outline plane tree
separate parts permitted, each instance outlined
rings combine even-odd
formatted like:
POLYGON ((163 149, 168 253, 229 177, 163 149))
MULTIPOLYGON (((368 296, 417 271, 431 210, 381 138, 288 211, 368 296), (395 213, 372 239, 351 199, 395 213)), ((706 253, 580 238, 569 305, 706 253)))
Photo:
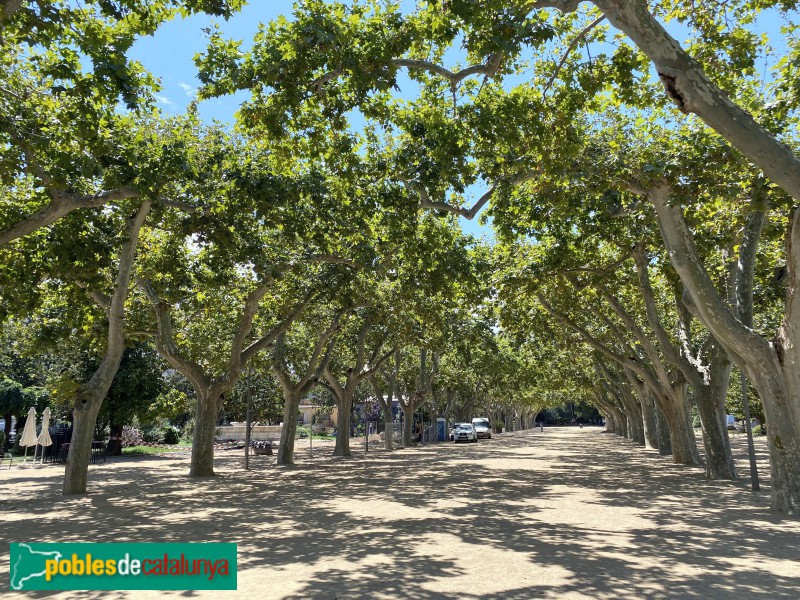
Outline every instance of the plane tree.
POLYGON ((278 335, 270 354, 271 369, 283 393, 283 422, 277 459, 278 465, 292 465, 294 460, 294 450, 300 401, 317 385, 330 359, 336 337, 343 325, 341 321, 348 316, 335 309, 335 300, 329 297, 326 302, 317 298, 314 306, 304 312, 292 326, 278 335))
POLYGON ((201 12, 228 18, 243 5, 240 0, 160 0, 145 3, 138 0, 70 2, 64 0, 50 1, 7 0, 0 4, 0 139, 6 148, 0 166, 0 184, 17 193, 4 193, 0 211, 0 246, 48 226, 76 209, 89 209, 133 198, 150 197, 153 187, 125 150, 128 134, 138 118, 149 118, 160 83, 137 62, 128 57, 135 40, 153 34, 161 24, 177 16, 201 12))
POLYGON ((308 168, 290 176, 260 163, 255 150, 249 163, 241 155, 229 154, 226 176, 233 188, 216 190, 217 196, 206 197, 208 211, 189 218, 190 237, 180 229, 154 234, 139 286, 150 306, 155 322, 154 340, 162 357, 191 382, 197 398, 191 476, 213 475, 213 441, 222 396, 234 386, 248 363, 258 354, 270 349, 325 288, 335 287, 349 267, 329 252, 332 237, 325 208, 343 199, 331 193, 323 172, 308 168))

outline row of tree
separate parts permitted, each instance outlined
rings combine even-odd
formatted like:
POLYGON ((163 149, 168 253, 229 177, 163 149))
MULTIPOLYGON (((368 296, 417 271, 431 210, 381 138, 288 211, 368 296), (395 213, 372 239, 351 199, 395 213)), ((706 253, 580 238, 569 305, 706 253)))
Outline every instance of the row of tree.
MULTIPOLYGON (((733 363, 745 374, 760 395, 768 425, 773 509, 790 512, 800 507, 800 386, 797 285, 800 256, 800 162, 797 157, 797 47, 795 2, 739 0, 702 7, 678 0, 429 1, 410 13, 380 2, 333 3, 310 0, 297 4, 293 16, 264 25, 247 51, 215 28, 206 52, 196 58, 203 99, 248 90, 234 129, 201 123, 194 108, 167 120, 152 107, 156 81, 125 55, 132 42, 175 14, 203 10, 228 17, 239 3, 166 2, 4 3, 2 10, 2 204, 3 315, 27 315, 60 303, 63 321, 93 340, 102 359, 73 402, 74 434, 64 492, 85 492, 89 445, 99 410, 129 339, 150 340, 167 363, 191 383, 197 402, 191 473, 213 473, 213 435, 221 399, 255 360, 269 366, 285 395, 285 424, 293 421, 299 399, 315 385, 326 385, 337 399, 340 431, 345 431, 355 391, 366 380, 384 403, 396 396, 407 411, 438 396, 447 406, 473 398, 529 407, 590 396, 615 428, 690 465, 700 461, 688 414, 692 403, 700 414, 709 477, 736 477, 723 416, 733 363), (473 218, 486 205, 495 227, 497 243, 489 249, 460 234, 455 217, 473 218), (766 36, 766 19, 783 23, 781 34, 766 36), (685 48, 668 31, 690 31, 685 48), (487 189, 470 207, 465 200, 480 185, 487 189)), ((291 462, 292 428, 284 432, 279 461, 291 462)), ((337 437, 336 453, 348 455, 347 436, 337 437)))

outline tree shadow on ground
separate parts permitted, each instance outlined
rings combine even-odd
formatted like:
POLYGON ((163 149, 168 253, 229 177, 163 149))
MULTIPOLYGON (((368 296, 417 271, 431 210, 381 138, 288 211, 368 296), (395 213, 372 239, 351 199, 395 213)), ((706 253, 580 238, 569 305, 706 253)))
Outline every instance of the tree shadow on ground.
MULTIPOLYGON (((276 468, 271 457, 255 457, 253 471, 241 471, 241 456, 225 454, 216 461, 221 475, 198 482, 187 477, 187 458, 143 458, 93 472, 92 493, 82 498, 60 499, 60 480, 23 478, 26 498, 10 501, 15 485, 0 489, 6 523, 4 551, 9 541, 183 542, 239 542, 239 592, 243 597, 355 599, 366 598, 496 598, 526 600, 533 598, 720 598, 733 596, 797 599, 800 581, 800 521, 768 512, 768 490, 753 495, 743 483, 707 481, 700 468, 684 467, 592 428, 566 428, 508 435, 475 445, 435 445, 393 452, 375 451, 348 461, 317 455, 290 469, 276 468)), ((122 598, 125 592, 85 592, 88 598, 122 598)), ((182 592, 180 597, 209 596, 218 592, 182 592)), ((1 565, 7 590, 7 563, 1 565)))

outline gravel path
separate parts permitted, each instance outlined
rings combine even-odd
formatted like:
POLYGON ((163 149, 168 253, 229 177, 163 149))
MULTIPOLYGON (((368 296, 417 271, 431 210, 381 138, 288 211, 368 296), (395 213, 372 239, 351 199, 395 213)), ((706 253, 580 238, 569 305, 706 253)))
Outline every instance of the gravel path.
MULTIPOLYGON (((332 460, 329 447, 315 441, 313 460, 304 440, 299 447, 297 468, 275 468, 274 457, 253 457, 251 472, 242 471, 242 453, 220 452, 215 479, 188 480, 188 455, 119 459, 91 467, 89 496, 64 501, 59 495, 63 467, 19 468, 0 471, 0 549, 0 596, 21 597, 8 591, 8 541, 220 541, 239 543, 239 592, 85 592, 83 598, 227 597, 277 599, 411 599, 660 598, 729 598, 800 599, 800 519, 769 513, 769 487, 754 495, 745 483, 706 482, 701 469, 676 466, 668 460, 593 427, 504 434, 477 444, 446 444, 393 452, 371 451, 366 457, 354 443, 354 459, 332 460)), ((743 435, 733 438, 742 474, 746 474, 743 435)), ((763 440, 759 440, 759 466, 767 467, 763 440)), ((36 596, 75 597, 74 591, 36 596)))

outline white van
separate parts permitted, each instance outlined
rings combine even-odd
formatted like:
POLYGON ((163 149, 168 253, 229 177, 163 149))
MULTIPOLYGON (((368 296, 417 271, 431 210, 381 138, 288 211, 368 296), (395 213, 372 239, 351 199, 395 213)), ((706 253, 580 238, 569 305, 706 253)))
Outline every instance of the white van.
POLYGON ((736 419, 734 415, 732 415, 728 414, 727 416, 726 414, 727 425, 727 429, 730 430, 736 430, 736 419))
POLYGON ((482 438, 491 439, 491 428, 490 419, 483 417, 478 418, 472 418, 472 424, 475 429, 477 433, 477 438, 482 438))

